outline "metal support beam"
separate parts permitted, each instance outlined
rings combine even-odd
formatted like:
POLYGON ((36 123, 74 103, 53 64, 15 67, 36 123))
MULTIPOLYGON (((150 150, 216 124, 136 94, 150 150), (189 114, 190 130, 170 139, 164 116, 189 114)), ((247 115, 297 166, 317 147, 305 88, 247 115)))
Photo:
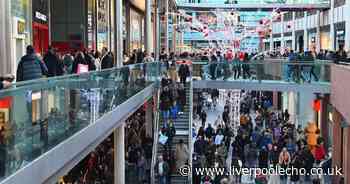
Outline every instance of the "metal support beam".
POLYGON ((115 36, 115 48, 116 66, 118 67, 122 66, 123 62, 123 1, 121 0, 116 0, 115 3, 115 36))
POLYGON ((153 39, 152 36, 152 23, 151 18, 152 14, 152 0, 145 0, 145 6, 146 10, 145 21, 145 51, 148 51, 146 52, 151 53, 153 51, 151 47, 152 47, 152 45, 151 43, 153 39))

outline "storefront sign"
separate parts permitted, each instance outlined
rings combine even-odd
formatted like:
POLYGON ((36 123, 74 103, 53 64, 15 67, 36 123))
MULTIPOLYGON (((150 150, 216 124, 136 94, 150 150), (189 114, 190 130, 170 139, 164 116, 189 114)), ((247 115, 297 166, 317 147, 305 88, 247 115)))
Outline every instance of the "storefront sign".
POLYGON ((109 16, 108 5, 108 1, 106 0, 98 0, 97 6, 98 4, 97 11, 97 49, 101 51, 103 47, 107 47, 108 45, 108 22, 109 16))
POLYGON ((47 16, 39 12, 35 12, 35 16, 36 18, 45 22, 47 21, 47 16))
POLYGON ((339 36, 340 36, 344 34, 344 30, 340 30, 335 33, 339 36))
POLYGON ((48 0, 32 0, 32 3, 33 21, 39 23, 43 24, 47 24, 48 22, 48 8, 48 0))

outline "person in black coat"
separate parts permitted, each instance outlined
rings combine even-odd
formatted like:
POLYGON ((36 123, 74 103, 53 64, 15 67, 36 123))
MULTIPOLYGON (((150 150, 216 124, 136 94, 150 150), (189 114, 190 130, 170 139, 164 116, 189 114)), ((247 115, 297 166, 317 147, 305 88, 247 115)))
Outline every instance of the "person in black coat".
POLYGON ((18 65, 17 70, 17 82, 22 81, 24 81, 38 79, 42 78, 44 75, 48 75, 48 71, 46 66, 45 63, 40 60, 36 54, 34 49, 33 46, 29 45, 26 49, 26 55, 22 57, 18 65))
POLYGON ((184 84, 185 86, 186 80, 186 79, 190 74, 189 68, 187 64, 186 65, 186 61, 183 61, 183 62, 180 66, 178 73, 178 74, 180 77, 180 82, 184 84))
POLYGON ((114 64, 113 60, 113 56, 111 52, 108 52, 107 48, 104 47, 102 50, 101 66, 102 71, 104 69, 113 68, 114 64))
POLYGON ((206 119, 207 119, 207 115, 205 111, 203 109, 200 115, 200 117, 202 121, 202 127, 205 127, 206 119))
POLYGON ((205 130, 205 134, 208 139, 211 139, 214 135, 214 129, 212 128, 210 123, 209 122, 207 129, 205 130))
POLYGON ((43 59, 48 69, 48 77, 60 76, 64 74, 64 67, 63 62, 60 61, 56 53, 55 52, 54 48, 50 47, 49 46, 48 52, 45 54, 44 59, 43 59))
POLYGON ((206 151, 207 147, 207 143, 204 139, 204 137, 200 136, 199 136, 195 142, 194 145, 194 152, 198 154, 199 155, 204 155, 206 151))
POLYGON ((265 146, 263 146, 262 150, 260 150, 258 159, 259 163, 259 168, 268 168, 268 152, 265 146))

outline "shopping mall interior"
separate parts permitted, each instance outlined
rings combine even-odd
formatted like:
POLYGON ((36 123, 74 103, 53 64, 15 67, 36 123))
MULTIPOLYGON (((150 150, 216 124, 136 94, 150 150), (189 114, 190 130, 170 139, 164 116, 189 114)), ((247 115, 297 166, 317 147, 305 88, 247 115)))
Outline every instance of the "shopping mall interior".
POLYGON ((347 83, 350 78, 350 0, 0 0, 0 184, 266 184, 350 184, 350 114, 350 101, 346 95, 350 87, 347 83))

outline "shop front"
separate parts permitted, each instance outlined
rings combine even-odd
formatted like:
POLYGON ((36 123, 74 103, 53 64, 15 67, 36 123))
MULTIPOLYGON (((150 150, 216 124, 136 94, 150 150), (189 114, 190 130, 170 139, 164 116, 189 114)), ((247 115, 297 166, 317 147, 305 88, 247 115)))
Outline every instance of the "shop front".
POLYGON ((49 17, 48 19, 49 11, 48 0, 32 0, 32 14, 33 14, 32 18, 33 24, 32 22, 33 42, 33 48, 34 46, 36 52, 42 54, 40 55, 44 55, 48 48, 49 44, 49 17))
POLYGON ((308 40, 307 44, 308 42, 308 47, 310 51, 316 51, 316 38, 317 34, 316 34, 315 30, 313 30, 309 32, 308 35, 308 40))
POLYGON ((344 22, 342 23, 335 24, 335 49, 338 50, 341 48, 344 48, 345 42, 345 24, 344 22))
POLYGON ((322 28, 321 27, 320 36, 320 48, 323 50, 330 50, 331 48, 330 32, 330 30, 329 25, 328 27, 322 28))
POLYGON ((130 51, 132 51, 136 49, 143 49, 144 47, 143 43, 144 35, 144 16, 138 11, 132 8, 130 10, 130 51))
POLYGON ((110 12, 111 14, 110 7, 110 1, 108 0, 97 0, 97 50, 100 51, 101 51, 103 47, 109 48, 110 44, 110 33, 109 35, 110 29, 109 30, 110 21, 110 12))
POLYGON ((32 8, 32 5, 30 0, 11 0, 10 2, 11 10, 12 32, 11 38, 12 60, 15 62, 12 62, 12 73, 15 73, 15 68, 17 68, 18 63, 20 59, 25 53, 25 49, 26 45, 28 45, 32 43, 32 14, 30 13, 32 8))

